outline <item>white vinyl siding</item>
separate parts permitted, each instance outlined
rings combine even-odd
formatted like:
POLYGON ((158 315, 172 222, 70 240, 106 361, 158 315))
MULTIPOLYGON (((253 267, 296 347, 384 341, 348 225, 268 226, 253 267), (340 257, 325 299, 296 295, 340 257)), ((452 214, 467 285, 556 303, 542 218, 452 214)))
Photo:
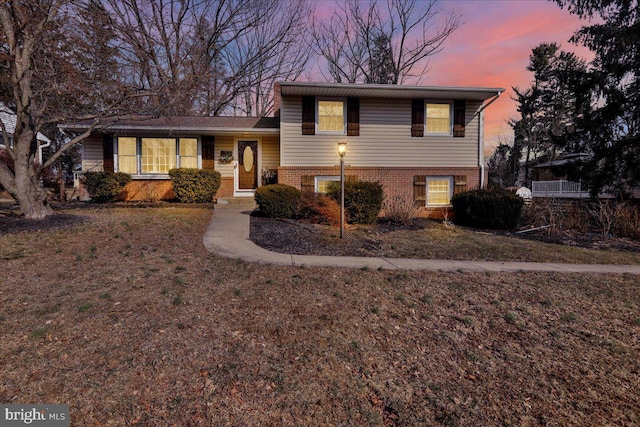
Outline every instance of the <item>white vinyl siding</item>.
POLYGON ((478 167, 478 143, 479 115, 473 116, 482 103, 466 101, 466 128, 465 137, 455 138, 450 135, 426 135, 422 138, 411 138, 411 99, 380 99, 360 98, 360 137, 321 134, 311 135, 301 135, 301 97, 283 97, 281 113, 281 166, 333 166, 339 163, 337 151, 337 142, 348 141, 348 150, 344 161, 351 166, 428 167, 478 167))
POLYGON ((104 159, 102 135, 92 135, 82 142, 82 171, 104 171, 104 159))
POLYGON ((267 168, 271 170, 275 170, 279 166, 280 150, 280 146, 278 137, 263 137, 262 142, 262 165, 263 169, 267 168))
POLYGON ((234 152, 234 141, 233 136, 228 136, 215 136, 215 156, 214 154, 215 161, 215 168, 221 175, 221 177, 234 177, 234 163, 237 159, 231 162, 220 162, 220 155, 222 151, 227 151, 234 152))

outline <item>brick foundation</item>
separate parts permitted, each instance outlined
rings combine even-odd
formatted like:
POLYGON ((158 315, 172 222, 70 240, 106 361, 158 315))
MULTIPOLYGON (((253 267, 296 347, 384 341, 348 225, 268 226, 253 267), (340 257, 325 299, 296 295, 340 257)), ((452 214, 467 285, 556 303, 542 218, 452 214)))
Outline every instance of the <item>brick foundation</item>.
POLYGON ((125 195, 125 200, 130 201, 145 201, 168 200, 175 198, 175 193, 173 192, 172 185, 170 180, 134 180, 125 186, 126 197, 125 195))
MULTIPOLYGON (((354 176, 361 180, 382 182, 385 194, 405 194, 413 195, 414 176, 418 175, 437 176, 449 176, 466 175, 466 190, 475 189, 480 186, 480 167, 349 167, 345 166, 345 176, 354 176)), ((301 188, 302 177, 306 175, 321 176, 336 176, 340 174, 339 166, 329 167, 280 166, 278 170, 278 183, 290 185, 299 189, 301 188)), ((450 216, 451 212, 441 208, 433 208, 419 207, 417 215, 423 217, 442 218, 445 214, 450 216)))
POLYGON ((221 177, 221 184, 216 194, 216 198, 224 198, 233 197, 234 193, 234 177, 221 177))

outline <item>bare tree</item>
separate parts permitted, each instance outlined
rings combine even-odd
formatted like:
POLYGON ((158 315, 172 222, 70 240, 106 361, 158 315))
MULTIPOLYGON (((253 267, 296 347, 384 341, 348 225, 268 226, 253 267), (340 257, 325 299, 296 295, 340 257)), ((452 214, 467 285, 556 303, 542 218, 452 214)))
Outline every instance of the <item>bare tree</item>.
POLYGON ((312 26, 313 44, 316 53, 327 61, 327 70, 331 79, 340 82, 388 83, 399 84, 409 80, 419 81, 427 69, 429 57, 441 51, 446 40, 460 25, 460 17, 454 13, 445 14, 437 8, 437 0, 386 0, 386 9, 376 0, 368 1, 368 7, 364 8, 360 0, 345 0, 328 23, 319 23, 312 26))
POLYGON ((10 139, 4 123, 0 126, 7 156, 0 157, 0 183, 17 201, 24 216, 31 219, 41 219, 51 214, 52 210, 47 201, 47 195, 40 182, 44 170, 58 160, 63 153, 88 135, 92 129, 102 124, 106 115, 116 113, 121 100, 127 98, 127 89, 120 86, 116 90, 107 64, 101 64, 101 48, 106 46, 101 36, 89 41, 86 37, 92 30, 103 27, 104 23, 98 15, 100 5, 92 1, 87 2, 58 0, 23 0, 0 3, 0 35, 1 57, 0 62, 8 79, 2 101, 15 109, 16 124, 10 139), (68 140, 43 164, 36 164, 35 159, 38 148, 36 135, 46 127, 69 119, 88 120, 89 130, 68 140), (93 22, 88 19, 89 15, 97 19, 93 22))
POLYGON ((303 19, 307 16, 306 2, 285 3, 278 0, 219 0, 215 1, 187 0, 106 0, 112 13, 119 38, 119 46, 123 55, 122 67, 131 83, 150 89, 157 94, 151 105, 155 111, 164 114, 188 114, 219 115, 233 108, 239 108, 246 114, 263 114, 268 111, 270 88, 274 79, 297 77, 305 66, 309 55, 297 54, 304 39, 303 19))

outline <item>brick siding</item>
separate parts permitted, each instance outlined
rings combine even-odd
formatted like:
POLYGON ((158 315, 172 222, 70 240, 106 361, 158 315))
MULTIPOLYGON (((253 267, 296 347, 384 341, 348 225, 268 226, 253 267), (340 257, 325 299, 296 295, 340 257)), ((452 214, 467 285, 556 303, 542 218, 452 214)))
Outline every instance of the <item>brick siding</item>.
MULTIPOLYGON (((345 166, 345 176, 354 176, 361 180, 370 181, 378 181, 382 183, 385 194, 406 194, 413 196, 414 176, 418 175, 435 176, 453 176, 466 175, 466 190, 475 189, 480 186, 480 167, 474 167, 353 167, 345 166)), ((302 176, 336 176, 340 174, 340 166, 327 167, 280 166, 278 170, 278 183, 285 184, 301 189, 302 176)), ((418 216, 442 218, 445 213, 443 208, 434 208, 420 207, 417 212, 418 216)), ((451 215, 450 209, 445 215, 451 215)))

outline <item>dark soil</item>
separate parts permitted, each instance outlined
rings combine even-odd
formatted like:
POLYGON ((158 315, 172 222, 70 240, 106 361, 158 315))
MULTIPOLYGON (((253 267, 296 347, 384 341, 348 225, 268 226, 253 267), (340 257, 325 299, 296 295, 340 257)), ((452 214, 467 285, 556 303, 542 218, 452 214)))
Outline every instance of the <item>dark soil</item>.
MULTIPOLYGON (((373 225, 348 225, 343 239, 339 239, 339 228, 325 225, 311 224, 296 220, 267 218, 255 211, 251 218, 250 237, 253 242, 266 249, 276 252, 303 255, 371 256, 406 257, 406 253, 399 253, 396 249, 401 246, 405 248, 413 244, 416 248, 409 257, 431 257, 423 250, 426 244, 434 244, 433 254, 443 254, 443 248, 438 246, 433 236, 445 236, 449 233, 459 237, 460 233, 476 236, 480 234, 507 238, 514 244, 521 240, 588 249, 622 251, 640 253, 640 242, 628 239, 607 237, 595 232, 581 233, 573 231, 551 234, 544 230, 540 230, 523 233, 513 231, 477 230, 456 226, 447 227, 440 221, 420 218, 414 219, 412 225, 402 225, 384 222, 373 225)), ((515 256, 512 260, 529 260, 515 256)), ((453 239, 448 243, 454 245, 453 239)))

